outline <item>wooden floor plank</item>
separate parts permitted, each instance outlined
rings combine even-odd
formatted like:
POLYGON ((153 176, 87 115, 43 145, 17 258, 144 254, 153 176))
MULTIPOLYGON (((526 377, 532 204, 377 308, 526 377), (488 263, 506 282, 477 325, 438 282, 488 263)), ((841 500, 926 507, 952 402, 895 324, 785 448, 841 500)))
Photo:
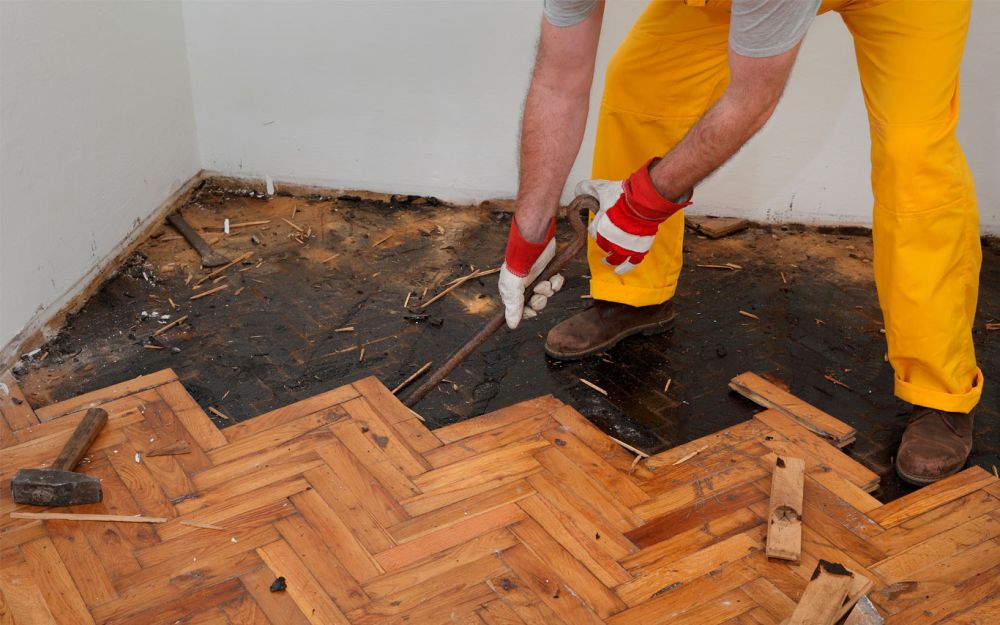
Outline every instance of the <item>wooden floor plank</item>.
POLYGON ((440 468, 459 461, 475 457, 485 452, 495 450, 520 441, 534 437, 550 423, 555 423, 547 413, 543 412, 519 420, 500 428, 495 428, 431 450, 426 455, 427 460, 433 468, 440 468))
POLYGON ((36 413, 24 398, 24 394, 10 370, 6 370, 0 377, 0 382, 6 386, 7 392, 0 389, 0 421, 4 422, 6 428, 11 432, 28 428, 38 424, 40 420, 36 413))
POLYGON ((17 625, 63 625, 55 619, 29 569, 25 562, 14 563, 9 561, 4 561, 4 566, 0 567, 0 591, 3 595, 5 611, 12 617, 11 621, 17 625))
POLYGON ((422 454, 441 446, 444 444, 418 419, 414 417, 407 419, 399 420, 393 424, 394 427, 413 449, 422 454))
POLYGON ((362 431, 362 426, 351 419, 332 424, 330 427, 344 445, 387 490, 391 494, 398 500, 420 494, 421 490, 410 480, 410 474, 420 475, 421 470, 404 470, 397 462, 397 458, 386 452, 391 446, 386 435, 385 450, 362 431))
POLYGON ((21 552, 50 612, 57 622, 84 625, 95 623, 85 601, 78 590, 75 582, 55 546, 47 537, 21 545, 21 552))
POLYGON ((218 429, 205 412, 194 400, 179 381, 174 381, 157 387, 156 391, 189 433, 197 445, 204 450, 210 450, 225 445, 228 441, 223 433, 218 429))
POLYGON ((500 601, 526 625, 572 625, 573 621, 566 622, 544 602, 540 599, 532 588, 511 571, 507 571, 503 574, 488 580, 487 584, 500 599, 500 601))
POLYGON ((445 445, 495 429, 506 427, 519 421, 539 414, 549 412, 551 408, 551 403, 547 402, 546 398, 540 397, 513 405, 475 418, 457 422, 434 430, 435 436, 445 445))
POLYGON ((109 601, 117 597, 116 591, 100 559, 94 551, 89 542, 79 531, 76 523, 69 521, 47 521, 45 524, 47 535, 57 550, 87 606, 92 606, 109 601))
POLYGON ((276 576, 286 577, 287 592, 312 625, 350 625, 348 620, 288 543, 282 540, 256 549, 258 554, 276 576))
POLYGON ((588 446, 571 433, 554 430, 546 430, 543 435, 553 444, 558 452, 565 455, 582 468, 589 477, 608 491, 615 493, 617 498, 626 506, 631 507, 647 502, 651 498, 625 473, 617 469, 608 463, 588 446))
POLYGON ((351 385, 346 385, 289 405, 225 428, 222 432, 227 439, 231 443, 253 436, 259 436, 268 429, 284 426, 299 419, 318 413, 327 413, 333 407, 358 396, 356 389, 351 385))
POLYGON ((1000 514, 994 511, 939 534, 875 564, 871 570, 879 575, 887 585, 910 579, 916 572, 934 567, 940 562, 967 551, 981 544, 988 544, 1000 536, 1000 514))
POLYGON ((92 406, 101 406, 116 399, 130 395, 134 395, 146 390, 155 388, 177 380, 176 374, 169 368, 146 375, 139 376, 131 380, 68 399, 64 401, 40 408, 35 411, 40 421, 45 422, 73 413, 85 410, 92 406))
POLYGON ((358 427, 360 433, 372 443, 388 458, 390 462, 406 475, 412 477, 428 470, 433 467, 423 456, 410 446, 406 440, 391 423, 383 418, 372 406, 366 397, 360 397, 344 402, 343 407, 351 417, 351 422, 358 427))
POLYGON ((905 521, 978 490, 998 482, 997 478, 980 467, 971 467, 887 504, 871 512, 869 516, 886 528, 891 528, 905 521))
POLYGON ((233 601, 222 604, 221 608, 228 618, 231 625, 273 625, 258 603, 247 593, 242 594, 233 601))
POLYGON ((339 480, 339 483, 350 489, 355 498, 377 522, 385 528, 408 519, 409 515, 400 501, 394 498, 387 490, 347 448, 334 437, 315 450, 339 480))
POLYGON ((311 625, 289 594, 285 592, 271 592, 270 587, 277 578, 265 564, 261 567, 240 577, 240 581, 248 594, 252 597, 270 622, 275 625, 311 625))
POLYGON ((351 531, 351 532, 369 553, 378 553, 391 548, 396 542, 387 530, 371 514, 352 492, 325 463, 320 466, 303 471, 303 475, 326 503, 351 531))
POLYGON ((882 533, 868 538, 871 544, 886 553, 899 553, 917 544, 997 509, 1000 503, 987 492, 978 490, 903 521, 882 533))
POLYGON ((503 561, 515 572, 526 587, 542 602, 565 623, 573 625, 600 625, 603 621, 583 601, 580 595, 574 589, 576 583, 563 578, 563 572, 556 569, 553 563, 542 560, 522 543, 503 552, 501 556, 503 561))
POLYGON ((370 553, 365 548, 344 522, 314 490, 305 490, 291 496, 292 503, 305 520, 323 536, 332 552, 357 581, 364 582, 381 574, 383 569, 370 553))
POLYGON ((347 418, 344 411, 335 406, 289 420, 283 420, 280 424, 242 436, 226 445, 210 451, 208 455, 213 464, 220 464, 269 450, 293 440, 310 432, 347 418))

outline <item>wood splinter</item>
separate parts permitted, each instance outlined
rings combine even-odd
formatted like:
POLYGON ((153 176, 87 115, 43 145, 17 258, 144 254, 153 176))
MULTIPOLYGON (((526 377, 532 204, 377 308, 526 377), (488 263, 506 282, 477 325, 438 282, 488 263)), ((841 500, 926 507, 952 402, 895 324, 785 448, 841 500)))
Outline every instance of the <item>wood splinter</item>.
POLYGON ((851 605, 844 606, 854 581, 854 574, 840 564, 826 561, 821 559, 809 583, 806 587, 792 615, 782 625, 833 625, 842 614, 850 609, 851 605))
POLYGON ((48 520, 88 521, 107 522, 153 523, 165 523, 168 519, 164 517, 130 516, 126 515, 87 514, 69 513, 38 512, 11 512, 9 517, 17 519, 48 520))
POLYGON ((421 367, 407 378, 390 392, 394 395, 404 388, 414 380, 427 371, 433 362, 428 362, 421 367))
POLYGON ((805 466, 803 459, 787 457, 777 457, 772 475, 766 553, 769 558, 797 561, 801 558, 801 527, 805 466))

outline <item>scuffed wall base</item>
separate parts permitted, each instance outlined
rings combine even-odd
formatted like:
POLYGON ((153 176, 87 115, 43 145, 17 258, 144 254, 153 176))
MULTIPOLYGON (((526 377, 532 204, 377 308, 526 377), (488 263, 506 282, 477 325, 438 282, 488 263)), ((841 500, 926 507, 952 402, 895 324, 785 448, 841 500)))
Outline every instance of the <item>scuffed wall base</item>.
POLYGON ((149 216, 69 289, 52 302, 40 310, 0 351, 0 372, 9 369, 21 355, 38 347, 58 333, 68 315, 80 309, 96 291, 137 247, 160 227, 168 215, 186 203, 208 177, 202 170, 193 176, 168 198, 149 216))

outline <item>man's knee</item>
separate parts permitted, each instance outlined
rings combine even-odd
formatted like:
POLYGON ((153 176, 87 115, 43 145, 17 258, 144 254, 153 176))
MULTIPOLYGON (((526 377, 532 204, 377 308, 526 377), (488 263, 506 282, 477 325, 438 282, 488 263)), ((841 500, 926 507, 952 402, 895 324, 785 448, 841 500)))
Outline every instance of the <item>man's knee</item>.
POLYGON ((971 195, 971 181, 965 159, 951 124, 903 124, 899 125, 872 123, 872 174, 876 205, 896 213, 917 213, 948 205, 971 195))

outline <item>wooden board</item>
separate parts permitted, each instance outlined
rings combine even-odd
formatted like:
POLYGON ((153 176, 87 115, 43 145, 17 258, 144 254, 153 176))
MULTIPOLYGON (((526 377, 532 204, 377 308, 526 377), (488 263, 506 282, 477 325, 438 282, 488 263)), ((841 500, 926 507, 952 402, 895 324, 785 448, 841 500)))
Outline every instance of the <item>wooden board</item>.
MULTIPOLYGON (((431 432, 373 377, 344 386, 219 431, 168 370, 39 409, 23 404, 4 417, 0 437, 0 487, 6 488, 15 469, 51 462, 88 402, 106 405, 114 417, 80 469, 105 481, 105 502, 60 512, 166 517, 160 524, 10 518, 10 512, 41 512, 0 498, 0 623, 287 623, 293 625, 406 623, 675 625, 781 623, 790 617, 820 559, 842 563, 857 574, 848 597, 867 591, 890 623, 976 623, 995 616, 1000 550, 1000 480, 974 468, 884 506, 863 491, 877 485, 870 472, 786 414, 771 409, 746 422, 632 465, 631 456, 570 407, 546 396, 431 432), (764 551, 772 468, 778 456, 806 458, 800 558, 796 562, 768 559, 764 551), (183 440, 189 454, 134 458, 136 452, 183 440), (284 576, 288 590, 271 593, 270 584, 284 576)), ((828 415, 825 431, 850 431, 828 415)))

